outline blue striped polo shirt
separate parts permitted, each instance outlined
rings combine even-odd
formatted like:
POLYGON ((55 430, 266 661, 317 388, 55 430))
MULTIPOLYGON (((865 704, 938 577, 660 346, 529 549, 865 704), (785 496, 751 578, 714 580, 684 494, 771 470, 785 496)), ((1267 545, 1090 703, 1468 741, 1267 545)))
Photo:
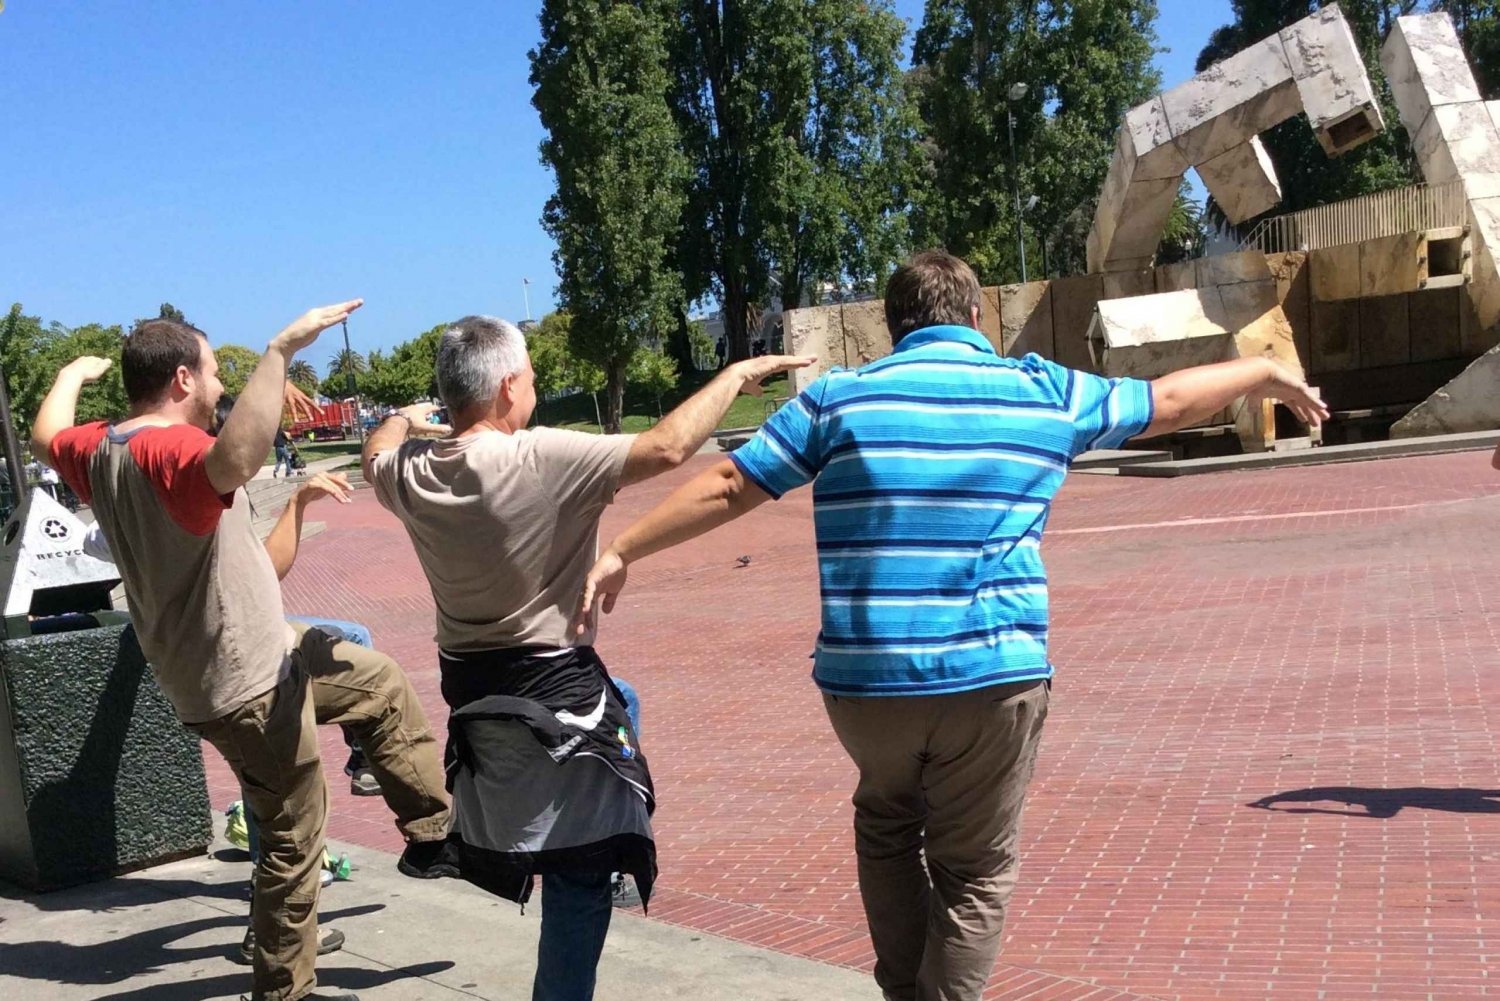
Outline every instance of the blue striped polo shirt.
POLYGON ((1105 378, 1070 370, 1033 354, 1020 359, 1000 358, 982 334, 964 326, 933 326, 907 334, 891 355, 856 370, 831 370, 778 410, 753 439, 730 456, 743 474, 774 498, 813 480, 823 622, 814 655, 814 679, 824 692, 837 695, 932 695, 1052 676, 1047 656, 1048 593, 1039 546, 1051 504, 1074 457, 1088 449, 1116 447, 1145 429, 1154 416, 1149 382, 1105 378))

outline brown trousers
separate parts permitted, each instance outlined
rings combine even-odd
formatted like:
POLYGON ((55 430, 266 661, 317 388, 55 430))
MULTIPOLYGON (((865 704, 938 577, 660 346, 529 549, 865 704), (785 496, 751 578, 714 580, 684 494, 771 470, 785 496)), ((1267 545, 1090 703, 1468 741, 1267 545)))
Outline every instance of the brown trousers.
POLYGON ((1007 904, 1018 877, 1017 843, 1024 796, 1031 775, 1048 706, 1049 688, 1042 682, 1026 682, 951 695, 912 697, 824 697, 826 709, 840 741, 859 769, 859 781, 853 797, 859 883, 876 956, 875 979, 889 1001, 978 1001, 998 956, 1007 904))
POLYGON ((440 750, 424 712, 403 671, 389 656, 295 624, 298 634, 288 675, 274 688, 223 717, 191 728, 222 753, 243 788, 247 806, 260 828, 260 853, 251 912, 255 939, 252 997, 257 1001, 297 1001, 316 987, 317 907, 327 811, 327 791, 322 772, 316 730, 317 724, 347 724, 358 737, 399 828, 410 842, 445 838, 450 814, 440 750))

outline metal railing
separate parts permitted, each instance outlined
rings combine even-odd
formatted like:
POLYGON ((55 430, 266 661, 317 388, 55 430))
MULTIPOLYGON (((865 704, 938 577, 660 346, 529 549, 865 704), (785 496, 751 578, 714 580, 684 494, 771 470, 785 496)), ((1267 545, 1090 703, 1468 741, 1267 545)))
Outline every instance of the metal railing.
POLYGON ((1457 180, 1434 185, 1422 184, 1370 194, 1265 220, 1258 224, 1239 242, 1242 250, 1256 249, 1267 254, 1309 250, 1356 243, 1418 231, 1465 226, 1467 221, 1467 205, 1462 182, 1457 180))

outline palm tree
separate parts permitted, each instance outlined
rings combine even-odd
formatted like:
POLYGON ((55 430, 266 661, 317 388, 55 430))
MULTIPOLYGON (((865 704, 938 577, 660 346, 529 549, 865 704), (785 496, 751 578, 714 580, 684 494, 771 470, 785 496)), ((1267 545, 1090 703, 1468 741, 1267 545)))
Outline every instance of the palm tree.
POLYGON ((320 381, 315 369, 311 364, 305 360, 298 359, 289 364, 287 374, 289 381, 310 394, 315 391, 320 381))
POLYGON ((329 376, 341 376, 353 375, 357 376, 364 373, 368 367, 364 357, 358 352, 351 349, 345 349, 338 352, 329 366, 329 376))

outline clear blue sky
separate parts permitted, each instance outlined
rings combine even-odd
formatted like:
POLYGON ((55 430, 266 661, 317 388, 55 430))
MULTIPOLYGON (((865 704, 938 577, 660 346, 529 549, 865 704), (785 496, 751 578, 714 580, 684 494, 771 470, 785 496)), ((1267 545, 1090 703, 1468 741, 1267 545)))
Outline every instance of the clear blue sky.
MULTIPOLYGON (((0 98, 7 146, 0 182, 0 311, 14 300, 48 321, 126 323, 171 300, 218 342, 261 347, 278 328, 306 307, 360 294, 368 303, 349 326, 357 350, 385 347, 471 311, 523 318, 522 279, 529 276, 534 317, 552 305, 551 243, 537 221, 552 184, 536 153, 542 133, 529 100, 527 53, 537 36, 535 0, 505 0, 488 4, 262 0, 256 4, 9 0, 0 18, 0 98)), ((1228 0, 1160 0, 1161 67, 1168 85, 1185 79, 1208 33, 1229 19, 1228 0)), ((895 0, 915 31, 923 0, 895 0)), ((305 355, 322 369, 335 347, 329 339, 305 355)))

